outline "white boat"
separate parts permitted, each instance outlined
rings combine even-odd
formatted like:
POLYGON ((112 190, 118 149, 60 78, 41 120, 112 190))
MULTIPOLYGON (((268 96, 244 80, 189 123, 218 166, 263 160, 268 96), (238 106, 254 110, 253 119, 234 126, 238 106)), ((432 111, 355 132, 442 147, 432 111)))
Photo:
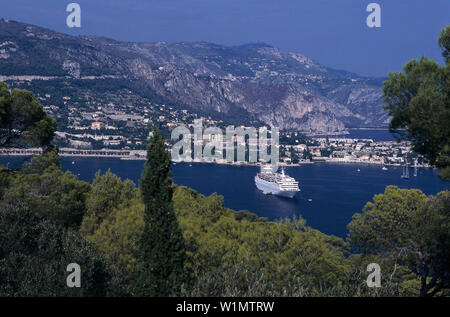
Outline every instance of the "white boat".
POLYGON ((418 172, 418 168, 417 163, 418 165, 417 158, 414 162, 414 169, 413 176, 416 177, 417 177, 418 172))
POLYGON ((407 164, 406 163, 403 167, 403 169, 402 173, 401 178, 405 179, 409 179, 409 169, 407 164))
POLYGON ((382 169, 383 170, 385 171, 388 170, 387 167, 383 166, 382 169))
POLYGON ((300 190, 297 181, 293 178, 285 174, 284 169, 279 173, 272 171, 272 167, 269 165, 261 166, 261 171, 255 177, 255 186, 265 194, 271 194, 275 195, 289 198, 293 198, 300 190))

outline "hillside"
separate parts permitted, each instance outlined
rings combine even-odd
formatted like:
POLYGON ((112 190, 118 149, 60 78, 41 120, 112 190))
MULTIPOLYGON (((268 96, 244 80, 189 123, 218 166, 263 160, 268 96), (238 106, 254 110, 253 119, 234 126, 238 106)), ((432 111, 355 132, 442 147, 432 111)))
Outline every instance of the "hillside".
MULTIPOLYGON (((238 123, 254 124, 258 122, 278 126, 283 129, 300 130, 310 132, 331 132, 350 127, 378 127, 387 125, 388 118, 382 108, 381 79, 364 77, 351 73, 328 68, 300 54, 282 51, 263 43, 249 44, 231 47, 202 42, 159 43, 140 43, 122 42, 100 37, 77 37, 59 33, 43 28, 19 22, 0 20, 0 80, 7 81, 11 87, 29 88, 37 94, 51 89, 52 85, 64 86, 69 91, 83 87, 83 95, 100 98, 107 92, 109 96, 126 93, 135 96, 127 101, 140 100, 132 106, 153 111, 154 103, 172 106, 176 109, 189 109, 192 113, 207 114, 216 119, 223 119, 238 123), (109 91, 101 81, 114 88, 109 91)), ((67 111, 73 100, 65 103, 60 99, 48 101, 56 107, 56 115, 63 119, 63 130, 69 125, 67 111)), ((88 101, 80 99, 78 103, 83 105, 88 101)))

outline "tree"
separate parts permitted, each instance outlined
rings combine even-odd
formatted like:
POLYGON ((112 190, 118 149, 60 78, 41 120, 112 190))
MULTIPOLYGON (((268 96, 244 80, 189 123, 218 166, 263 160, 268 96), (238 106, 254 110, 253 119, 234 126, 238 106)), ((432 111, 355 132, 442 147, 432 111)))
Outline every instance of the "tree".
POLYGON ((420 279, 420 296, 429 296, 450 288, 450 191, 440 192, 437 196, 426 197, 419 189, 400 189, 394 186, 388 186, 383 194, 375 195, 373 201, 366 204, 363 210, 363 214, 355 214, 348 226, 350 243, 357 251, 361 251, 365 255, 378 255, 385 259, 389 259, 393 266, 392 276, 400 266, 406 267, 420 279))
POLYGON ((422 57, 418 60, 412 60, 403 67, 405 73, 390 73, 388 80, 383 83, 384 99, 386 103, 385 107, 392 119, 390 123, 390 131, 399 138, 405 138, 411 140, 414 151, 423 155, 434 165, 440 169, 441 177, 445 179, 450 179, 450 62, 449 54, 450 38, 450 26, 447 26, 441 33, 438 43, 441 48, 446 64, 442 66, 432 60, 422 57))
POLYGON ((92 184, 92 188, 86 200, 86 212, 83 219, 80 230, 84 236, 91 235, 97 230, 102 221, 108 217, 116 208, 126 207, 130 205, 133 200, 137 195, 136 185, 130 180, 126 179, 123 183, 120 178, 109 170, 104 174, 102 176, 99 170, 96 174, 92 184))
POLYGON ((79 227, 86 209, 85 204, 87 195, 90 190, 90 184, 79 180, 73 174, 68 171, 63 173, 58 165, 53 164, 48 167, 41 173, 28 173, 35 167, 47 160, 40 158, 31 162, 31 170, 26 168, 10 180, 7 188, 4 193, 2 203, 11 204, 20 201, 33 211, 56 223, 69 227, 79 227))
POLYGON ((66 229, 32 211, 22 204, 0 206, 0 296, 101 296, 126 295, 121 291, 120 281, 105 259, 99 255, 93 246, 72 229, 66 229), (68 275, 67 266, 70 262, 80 264, 81 272, 81 287, 69 288, 65 282, 68 275))
POLYGON ((419 252, 418 257, 414 257, 409 265, 417 268, 416 272, 421 278, 421 296, 431 296, 445 289, 449 295, 450 285, 450 191, 443 191, 434 196, 430 196, 417 214, 415 221, 415 227, 418 228, 417 237, 417 243, 419 252))
POLYGON ((144 223, 143 217, 144 211, 144 205, 137 201, 129 207, 116 208, 100 225, 93 235, 87 236, 87 239, 93 243, 116 267, 123 275, 131 278, 137 266, 137 261, 136 256, 139 252, 138 245, 139 240, 142 234, 144 223))
POLYGON ((53 138, 56 128, 56 120, 50 118, 45 112, 35 97, 30 91, 15 89, 10 93, 6 83, 0 82, 0 147, 15 146, 48 146, 53 138))
POLYGON ((299 162, 299 158, 297 153, 293 147, 291 147, 290 152, 291 161, 293 164, 297 164, 299 162))
POLYGON ((181 225, 186 244, 187 264, 188 272, 192 274, 192 282, 186 290, 186 296, 278 296, 337 295, 346 269, 346 261, 343 254, 347 248, 342 239, 325 235, 317 231, 306 228, 304 219, 295 219, 279 222, 271 222, 249 217, 243 217, 224 206, 223 197, 216 194, 206 197, 185 186, 177 186, 173 199, 176 213, 181 225))
POLYGON ((174 212, 172 200, 173 191, 172 176, 170 164, 170 155, 165 149, 164 139, 159 130, 155 128, 147 149, 147 158, 140 182, 140 188, 145 207, 144 220, 144 228, 140 243, 140 255, 143 266, 140 270, 135 289, 135 294, 142 296, 164 296, 179 295, 181 286, 185 281, 184 267, 185 257, 185 246, 181 230, 174 212))
POLYGON ((438 44, 442 51, 442 56, 446 59, 446 63, 449 63, 450 55, 450 26, 448 26, 442 30, 440 36, 438 40, 438 44))
POLYGON ((42 154, 32 157, 31 160, 25 163, 22 170, 18 171, 25 174, 42 174, 49 167, 53 165, 61 169, 61 159, 58 152, 58 148, 51 145, 44 150, 42 154))

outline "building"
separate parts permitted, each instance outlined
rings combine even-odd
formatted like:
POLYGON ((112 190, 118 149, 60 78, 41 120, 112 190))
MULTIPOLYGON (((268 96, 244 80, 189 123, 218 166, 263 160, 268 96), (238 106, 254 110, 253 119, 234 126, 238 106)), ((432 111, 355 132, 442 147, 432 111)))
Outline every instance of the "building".
POLYGON ((94 130, 99 130, 103 127, 103 123, 102 122, 94 121, 96 122, 92 122, 91 125, 91 129, 94 130))

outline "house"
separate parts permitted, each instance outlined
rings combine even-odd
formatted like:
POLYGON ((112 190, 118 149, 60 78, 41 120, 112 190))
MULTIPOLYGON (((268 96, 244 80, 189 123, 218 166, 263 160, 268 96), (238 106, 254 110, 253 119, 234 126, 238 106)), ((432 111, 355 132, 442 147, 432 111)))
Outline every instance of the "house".
POLYGON ((102 122, 94 121, 96 122, 92 122, 91 125, 91 129, 94 130, 99 130, 103 127, 103 123, 102 122))

